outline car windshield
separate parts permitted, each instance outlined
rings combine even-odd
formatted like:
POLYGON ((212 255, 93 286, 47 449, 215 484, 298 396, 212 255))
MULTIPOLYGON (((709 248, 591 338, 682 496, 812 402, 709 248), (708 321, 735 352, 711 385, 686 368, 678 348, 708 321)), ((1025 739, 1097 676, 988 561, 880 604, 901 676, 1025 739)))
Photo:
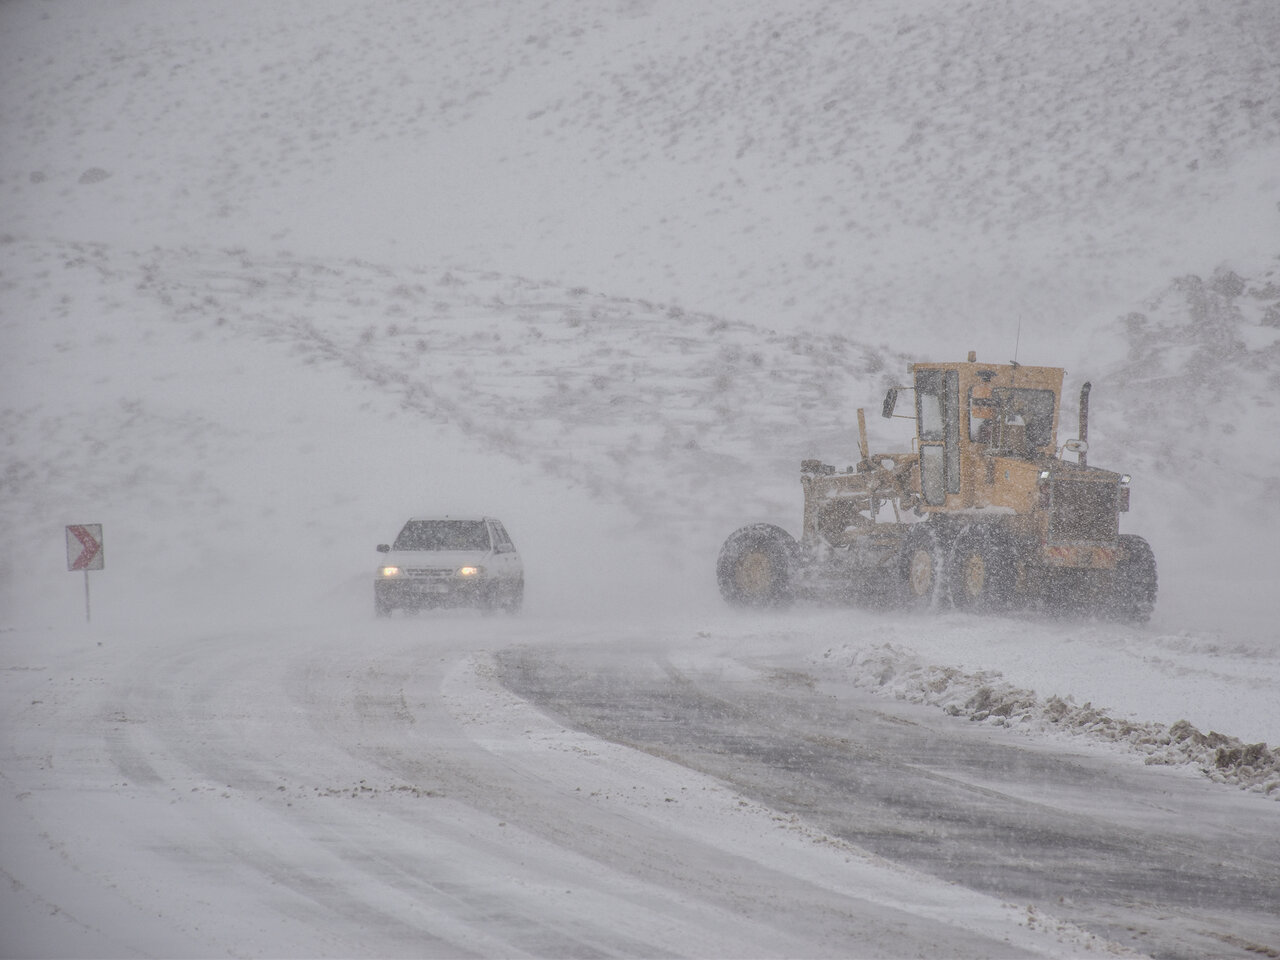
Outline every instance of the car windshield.
POLYGON ((422 521, 409 521, 400 532, 392 547, 397 550, 444 551, 463 551, 486 550, 490 547, 489 537, 485 522, 481 520, 468 521, 456 520, 426 520, 422 521))

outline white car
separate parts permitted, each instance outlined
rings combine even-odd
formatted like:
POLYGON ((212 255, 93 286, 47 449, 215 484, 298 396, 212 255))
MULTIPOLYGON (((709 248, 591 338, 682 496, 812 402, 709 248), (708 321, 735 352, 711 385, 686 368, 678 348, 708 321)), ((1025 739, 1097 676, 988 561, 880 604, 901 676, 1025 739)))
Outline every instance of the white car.
POLYGON ((392 544, 379 544, 376 551, 384 555, 374 574, 375 616, 387 617, 397 608, 412 611, 438 607, 475 607, 486 612, 502 609, 515 614, 522 606, 524 585, 522 560, 501 522, 491 517, 442 517, 410 518, 392 544))

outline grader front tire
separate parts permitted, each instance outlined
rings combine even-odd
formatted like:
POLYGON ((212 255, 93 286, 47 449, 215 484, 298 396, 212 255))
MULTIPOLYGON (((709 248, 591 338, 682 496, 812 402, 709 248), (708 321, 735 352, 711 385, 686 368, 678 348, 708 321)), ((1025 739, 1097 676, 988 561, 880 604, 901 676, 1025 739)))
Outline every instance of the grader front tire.
POLYGON ((792 597, 791 587, 796 547, 794 539, 781 528, 767 524, 755 524, 738 530, 724 542, 717 563, 717 579, 722 596, 730 605, 742 607, 775 607, 788 605, 792 597))

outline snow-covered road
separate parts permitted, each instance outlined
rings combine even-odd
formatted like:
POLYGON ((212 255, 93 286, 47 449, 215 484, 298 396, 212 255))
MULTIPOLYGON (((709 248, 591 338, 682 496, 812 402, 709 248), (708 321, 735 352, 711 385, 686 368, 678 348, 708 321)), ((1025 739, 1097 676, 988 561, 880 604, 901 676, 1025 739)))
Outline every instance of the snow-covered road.
MULTIPOLYGON (((598 624, 478 618, 461 614, 392 621, 235 630, 4 635, 0 812, 6 893, 0 924, 5 955, 621 956, 1073 955, 1107 943, 1089 931, 1056 918, 1068 905, 1007 895, 987 872, 964 885, 926 858, 891 851, 826 821, 832 810, 788 801, 776 789, 789 753, 813 750, 812 725, 831 709, 852 709, 878 729, 927 730, 937 757, 1020 754, 1027 765, 1007 784, 996 768, 971 775, 983 818, 1011 809, 1044 825, 1096 791, 1075 789, 1053 801, 1050 780, 1090 772, 1106 787, 1077 825, 1101 824, 1123 856, 1150 847, 1162 864, 1192 854, 1186 875, 1194 885, 1206 850, 1250 823, 1262 842, 1280 835, 1280 808, 1263 798, 1169 771, 1148 771, 1124 759, 1080 756, 989 728, 979 731, 928 706, 881 701, 844 683, 813 688, 802 669, 781 676, 741 639, 645 643, 633 630, 602 631, 598 624), (498 678, 519 663, 526 681, 550 670, 559 699, 629 723, 623 681, 642 689, 657 663, 679 663, 647 700, 677 706, 692 674, 733 692, 738 743, 777 729, 746 766, 722 745, 715 718, 673 710, 662 725, 683 744, 642 752, 578 731, 513 694, 498 678), (1125 811, 1116 797, 1153 783, 1165 792, 1125 811)), ((1207 935, 1227 953, 1280 940, 1246 905, 1220 913, 1207 935)), ((1133 886, 1142 906, 1117 905, 1101 921, 1073 903, 1069 909, 1114 930, 1189 902, 1187 885, 1163 905, 1158 880, 1133 886)), ((893 826, 927 847, 952 811, 942 788, 915 798, 916 822, 893 826)), ((1232 882, 1253 869, 1260 897, 1277 879, 1237 842, 1219 848, 1232 882)), ((1164 932, 1135 932, 1133 943, 1175 954, 1205 949, 1172 922, 1164 932)), ((1036 830, 1024 843, 1002 833, 992 859, 1035 873, 1036 830)), ((935 777, 920 757, 903 757, 892 789, 935 777)), ((803 780, 818 784, 835 771, 826 755, 812 758, 803 780)), ((1192 925, 1202 932, 1220 904, 1208 889, 1192 925)), ((1106 872, 1117 859, 1094 856, 1086 868, 1106 872)), ((861 815, 850 796, 844 825, 861 815)))
POLYGON ((1280 943, 1280 817, 1274 807, 1176 769, 1135 763, 1087 744, 1027 738, 1009 728, 968 722, 851 686, 842 664, 799 664, 776 649, 724 634, 684 645, 631 643, 603 651, 597 642, 571 648, 516 650, 499 655, 507 682, 537 703, 547 705, 583 729, 708 773, 793 820, 893 861, 1011 902, 1050 912, 1119 945, 1153 956, 1218 956, 1243 946, 1280 943))

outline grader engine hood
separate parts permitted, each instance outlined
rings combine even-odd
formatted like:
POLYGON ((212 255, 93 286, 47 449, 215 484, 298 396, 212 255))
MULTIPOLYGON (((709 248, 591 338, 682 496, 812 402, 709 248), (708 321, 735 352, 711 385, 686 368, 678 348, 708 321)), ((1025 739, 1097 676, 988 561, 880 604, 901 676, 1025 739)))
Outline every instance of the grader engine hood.
POLYGON ((1040 473, 1039 482, 1040 492, 1039 505, 1047 514, 1046 544, 1054 545, 1111 544, 1119 537, 1119 514, 1128 510, 1129 492, 1127 476, 1096 468, 1057 461, 1040 473))

